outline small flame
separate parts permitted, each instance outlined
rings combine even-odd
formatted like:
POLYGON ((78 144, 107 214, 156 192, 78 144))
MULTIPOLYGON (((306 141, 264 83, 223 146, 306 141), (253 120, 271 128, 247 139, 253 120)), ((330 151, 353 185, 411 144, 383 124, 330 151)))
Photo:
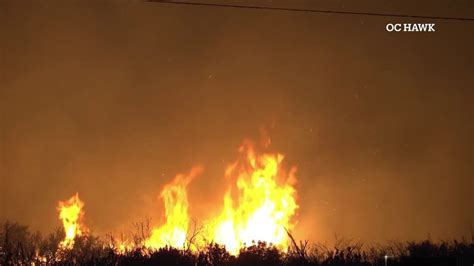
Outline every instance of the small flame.
POLYGON ((186 236, 188 231, 189 221, 188 207, 187 186, 192 180, 196 176, 202 172, 202 167, 194 167, 188 175, 179 174, 169 183, 164 187, 159 197, 164 201, 166 222, 160 227, 152 229, 151 235, 145 242, 144 246, 153 249, 158 249, 164 247, 184 248, 186 244, 186 236))
POLYGON ((65 234, 64 240, 60 242, 60 248, 68 249, 72 249, 74 245, 75 238, 82 235, 86 230, 85 226, 81 223, 83 218, 84 214, 83 210, 84 204, 79 198, 78 193, 77 193, 68 200, 59 202, 58 210, 59 212, 59 219, 62 220, 63 225, 65 234))
POLYGON ((127 240, 121 242, 119 242, 115 248, 116 248, 116 252, 119 254, 126 254, 128 252, 132 251, 135 247, 135 245, 127 240))

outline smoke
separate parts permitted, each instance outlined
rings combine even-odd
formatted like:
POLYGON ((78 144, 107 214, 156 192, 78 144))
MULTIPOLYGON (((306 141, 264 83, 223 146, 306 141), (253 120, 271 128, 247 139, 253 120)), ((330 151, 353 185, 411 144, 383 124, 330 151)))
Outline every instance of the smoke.
POLYGON ((261 125, 276 125, 269 132, 274 150, 285 153, 288 164, 298 166, 299 213, 296 237, 327 241, 337 235, 372 241, 422 238, 430 234, 435 238, 449 238, 468 234, 473 221, 473 155, 472 90, 473 38, 466 35, 466 25, 442 24, 435 35, 390 35, 383 30, 386 21, 375 19, 340 18, 289 14, 174 7, 149 4, 71 3, 40 4, 5 2, 1 6, 2 86, 0 90, 2 179, 0 190, 0 218, 19 221, 46 232, 59 226, 55 207, 58 201, 78 191, 85 203, 86 223, 94 232, 105 233, 147 216, 160 220, 163 209, 157 198, 162 187, 176 175, 196 164, 203 164, 206 170, 189 187, 189 199, 191 216, 198 219, 215 214, 225 191, 224 168, 235 159, 240 141, 248 137, 257 139, 261 125))

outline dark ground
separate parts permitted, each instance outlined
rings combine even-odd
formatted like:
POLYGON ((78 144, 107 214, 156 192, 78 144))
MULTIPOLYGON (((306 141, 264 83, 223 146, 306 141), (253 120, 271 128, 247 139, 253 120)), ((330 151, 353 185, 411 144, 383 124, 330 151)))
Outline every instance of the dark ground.
POLYGON ((3 222, 0 232, 0 265, 55 265, 221 265, 227 266, 248 265, 335 265, 385 265, 385 254, 391 255, 387 259, 387 265, 414 265, 418 266, 429 265, 439 266, 444 265, 455 266, 462 265, 471 266, 474 262, 474 235, 469 239, 435 242, 428 240, 417 242, 392 242, 388 244, 368 247, 360 243, 341 239, 337 240, 334 247, 306 242, 294 243, 288 253, 283 253, 270 245, 263 243, 257 243, 242 250, 238 256, 232 256, 222 247, 215 244, 210 244, 197 252, 172 248, 164 248, 154 252, 138 249, 122 254, 117 254, 109 244, 113 240, 103 240, 93 236, 88 236, 77 238, 73 249, 66 251, 58 250, 58 245, 63 237, 62 229, 43 237, 39 232, 33 233, 25 226, 15 223, 3 222))

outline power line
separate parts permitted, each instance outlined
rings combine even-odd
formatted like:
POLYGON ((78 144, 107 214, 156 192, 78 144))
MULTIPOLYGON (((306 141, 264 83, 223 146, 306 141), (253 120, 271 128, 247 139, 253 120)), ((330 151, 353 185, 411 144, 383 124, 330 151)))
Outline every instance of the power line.
POLYGON ((175 5, 203 6, 209 7, 224 8, 245 9, 264 10, 283 11, 296 12, 319 13, 329 14, 350 15, 374 16, 383 17, 413 18, 424 19, 446 20, 467 21, 474 21, 474 18, 456 17, 430 16, 414 15, 398 14, 380 13, 364 12, 344 11, 313 9, 290 8, 280 7, 256 6, 229 4, 204 3, 196 2, 181 2, 161 0, 147 0, 147 2, 175 5))

